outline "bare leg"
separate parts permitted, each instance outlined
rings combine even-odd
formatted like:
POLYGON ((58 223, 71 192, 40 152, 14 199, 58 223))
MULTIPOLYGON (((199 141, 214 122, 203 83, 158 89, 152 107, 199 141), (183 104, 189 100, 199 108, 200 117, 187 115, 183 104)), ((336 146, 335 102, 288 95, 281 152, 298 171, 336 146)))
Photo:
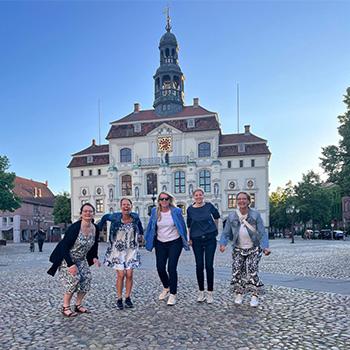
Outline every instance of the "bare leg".
POLYGON ((129 297, 130 297, 132 289, 133 283, 133 269, 130 269, 126 270, 126 298, 129 297))
POLYGON ((65 293, 64 295, 63 302, 63 306, 66 307, 70 307, 71 300, 73 295, 73 293, 65 293))
POLYGON ((125 275, 125 271, 123 270, 117 270, 117 279, 116 283, 117 291, 117 295, 118 299, 122 299, 123 288, 125 275))

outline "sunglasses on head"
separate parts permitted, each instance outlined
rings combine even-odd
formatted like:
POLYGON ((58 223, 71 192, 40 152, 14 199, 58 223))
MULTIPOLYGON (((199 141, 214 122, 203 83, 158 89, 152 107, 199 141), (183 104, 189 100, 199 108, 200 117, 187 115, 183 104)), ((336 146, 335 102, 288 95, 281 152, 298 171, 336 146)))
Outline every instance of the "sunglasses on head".
POLYGON ((164 198, 159 198, 159 201, 167 201, 171 198, 167 197, 162 197, 164 198))

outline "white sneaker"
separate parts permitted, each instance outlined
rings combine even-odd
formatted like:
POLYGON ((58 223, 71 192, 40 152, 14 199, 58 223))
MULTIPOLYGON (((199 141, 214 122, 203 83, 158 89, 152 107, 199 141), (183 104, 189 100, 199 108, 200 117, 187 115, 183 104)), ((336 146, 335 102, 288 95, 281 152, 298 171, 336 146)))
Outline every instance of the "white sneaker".
POLYGON ((212 304, 213 302, 213 293, 212 291, 208 291, 207 294, 206 300, 208 304, 212 304))
POLYGON ((197 302, 204 302, 206 299, 204 292, 205 291, 199 291, 198 295, 197 302))
POLYGON ((170 294, 168 300, 167 305, 168 305, 172 306, 176 304, 176 294, 170 294))
POLYGON ((160 295, 159 296, 159 300, 164 300, 168 297, 169 293, 169 289, 168 288, 164 288, 160 295))
POLYGON ((258 297, 253 295, 251 298, 250 305, 252 307, 257 307, 259 303, 258 297))
POLYGON ((241 294, 236 294, 234 301, 235 304, 242 304, 243 300, 243 295, 241 294))

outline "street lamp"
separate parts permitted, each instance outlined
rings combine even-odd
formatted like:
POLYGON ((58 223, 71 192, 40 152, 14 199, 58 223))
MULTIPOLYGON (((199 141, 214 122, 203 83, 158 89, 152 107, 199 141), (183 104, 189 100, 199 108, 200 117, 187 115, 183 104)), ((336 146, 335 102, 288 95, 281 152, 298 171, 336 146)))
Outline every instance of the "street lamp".
POLYGON ((152 195, 151 200, 152 198, 152 206, 149 207, 148 213, 149 217, 151 215, 151 211, 154 206, 155 208, 155 202, 157 197, 156 196, 157 189, 155 188, 153 188, 152 195))
POLYGON ((333 238, 334 234, 334 228, 335 224, 333 220, 331 223, 331 240, 333 240, 334 236, 333 238))
POLYGON ((34 213, 33 219, 34 223, 37 223, 37 229, 39 232, 40 228, 40 223, 45 221, 45 217, 44 215, 40 213, 39 208, 35 214, 34 213))
POLYGON ((291 215, 292 224, 291 225, 291 238, 292 240, 291 242, 293 245, 294 241, 294 231, 295 219, 296 215, 300 212, 300 209, 295 207, 295 205, 290 205, 290 206, 286 208, 286 214, 291 215))

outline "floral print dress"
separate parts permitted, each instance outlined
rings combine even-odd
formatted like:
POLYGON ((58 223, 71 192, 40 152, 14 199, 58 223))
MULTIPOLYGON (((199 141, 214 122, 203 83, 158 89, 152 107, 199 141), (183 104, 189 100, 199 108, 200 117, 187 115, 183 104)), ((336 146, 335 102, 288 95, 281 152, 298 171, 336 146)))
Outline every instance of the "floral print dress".
POLYGON ((107 249, 104 261, 104 265, 119 270, 131 269, 138 268, 141 264, 140 258, 140 254, 138 248, 138 237, 137 233, 135 229, 135 225, 131 222, 132 223, 121 223, 116 233, 115 240, 111 244, 111 246, 107 249))

